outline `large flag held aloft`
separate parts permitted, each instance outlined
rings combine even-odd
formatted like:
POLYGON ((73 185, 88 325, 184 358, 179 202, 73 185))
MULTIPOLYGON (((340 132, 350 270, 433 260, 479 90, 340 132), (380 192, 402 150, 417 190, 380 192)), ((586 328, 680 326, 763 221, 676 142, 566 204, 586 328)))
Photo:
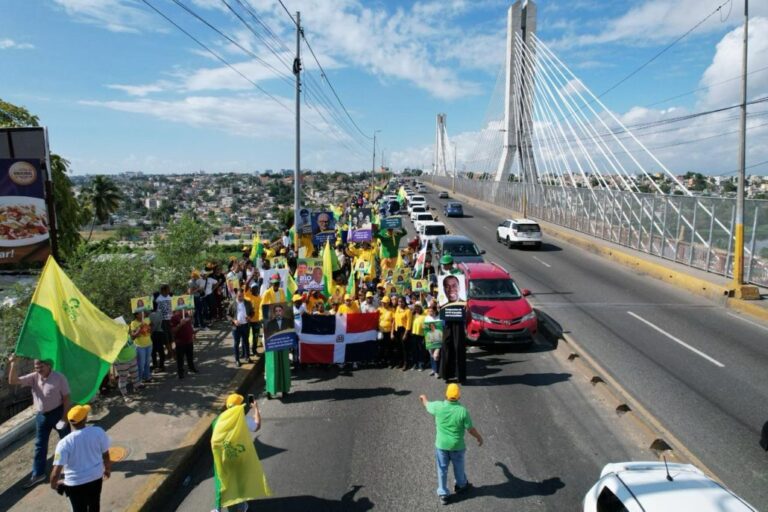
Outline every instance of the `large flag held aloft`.
POLYGON ((49 257, 36 288, 17 342, 16 353, 25 357, 52 361, 53 368, 66 376, 70 387, 72 401, 76 403, 86 403, 92 398, 110 367, 129 337, 126 326, 113 320, 96 308, 80 291, 58 265, 54 258, 49 257))
POLYGON ((214 475, 216 494, 216 503, 218 508, 228 507, 251 500, 268 497, 271 493, 246 422, 244 407, 239 404, 224 411, 214 422, 211 443, 214 465, 214 475))
POLYGON ((314 315, 304 314, 302 318, 301 332, 299 333, 300 359, 302 363, 317 363, 324 364, 369 361, 375 359, 377 352, 378 319, 379 312, 372 313, 353 313, 341 315, 314 315))

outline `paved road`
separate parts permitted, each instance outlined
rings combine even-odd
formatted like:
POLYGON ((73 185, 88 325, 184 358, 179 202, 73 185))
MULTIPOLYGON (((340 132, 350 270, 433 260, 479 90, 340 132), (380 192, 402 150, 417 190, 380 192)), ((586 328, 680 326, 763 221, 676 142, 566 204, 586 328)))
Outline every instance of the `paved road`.
MULTIPOLYGON (((312 369, 299 373, 291 396, 285 401, 260 399, 264 424, 255 441, 275 497, 252 504, 253 510, 289 512, 413 511, 445 510, 436 499, 433 454, 433 421, 416 399, 423 392, 433 399, 439 399, 445 384, 423 372, 388 369, 363 369, 352 372, 332 368, 312 369)), ((607 460, 641 459, 650 457, 616 416, 596 399, 585 377, 571 374, 546 344, 539 342, 530 353, 470 353, 469 362, 470 383, 463 387, 463 398, 486 442, 482 449, 468 436, 468 476, 478 490, 447 509, 458 511, 552 511, 577 510, 585 493, 607 460)), ((209 455, 204 454, 190 478, 190 483, 179 495, 179 511, 210 511, 213 493, 209 455)), ((263 390, 258 382, 253 392, 263 390)))
MULTIPOLYGON (((509 249, 495 241, 495 228, 502 219, 491 212, 465 205, 466 217, 448 219, 447 223, 453 234, 466 234, 487 251, 487 260, 498 262, 510 271, 521 286, 532 289, 536 305, 552 316, 573 336, 729 486, 759 509, 768 509, 768 458, 758 445, 761 426, 768 420, 768 326, 736 314, 702 298, 692 296, 664 283, 638 274, 572 245, 544 236, 545 243, 541 251, 509 249)), ((439 200, 434 192, 427 197, 441 214, 446 200, 439 200)))

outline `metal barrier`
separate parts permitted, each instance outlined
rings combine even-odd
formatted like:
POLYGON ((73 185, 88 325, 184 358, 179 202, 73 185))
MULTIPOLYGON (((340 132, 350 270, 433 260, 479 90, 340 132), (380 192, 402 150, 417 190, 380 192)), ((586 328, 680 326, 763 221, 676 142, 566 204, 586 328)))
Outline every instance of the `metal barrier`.
MULTIPOLYGON (((543 220, 640 251, 719 275, 732 277, 735 215, 735 198, 647 194, 601 189, 573 188, 505 182, 485 181, 455 178, 455 192, 519 212, 525 211, 528 217, 543 220)), ((768 287, 768 200, 745 200, 745 281, 759 286, 768 287)), ((452 177, 425 176, 424 178, 437 186, 452 189, 454 181, 452 177)))

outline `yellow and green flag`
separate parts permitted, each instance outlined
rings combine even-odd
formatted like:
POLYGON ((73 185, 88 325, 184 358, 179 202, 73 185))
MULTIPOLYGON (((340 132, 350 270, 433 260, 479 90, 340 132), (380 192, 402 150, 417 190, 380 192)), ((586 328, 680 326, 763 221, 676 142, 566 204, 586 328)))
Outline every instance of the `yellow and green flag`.
POLYGON ((257 233, 253 238, 252 243, 249 259, 255 263, 257 258, 262 256, 264 249, 260 234, 257 233))
POLYGON ((326 297, 330 297, 334 286, 333 273, 341 268, 335 251, 331 246, 329 240, 326 240, 326 244, 323 250, 322 257, 322 264, 324 280, 324 294, 326 297))
POLYGON ((71 400, 75 403, 86 403, 92 398, 110 367, 128 339, 127 327, 113 320, 94 306, 80 291, 58 265, 54 258, 49 257, 40 277, 17 342, 16 353, 23 357, 52 360, 54 369, 67 377, 71 393, 71 400))
POLYGON ((293 295, 297 293, 298 287, 296 282, 293 276, 289 272, 287 275, 287 281, 286 286, 288 298, 292 301, 293 295))
POLYGON ((214 422, 211 443, 214 465, 214 476, 216 495, 216 504, 218 508, 228 507, 251 500, 268 497, 271 493, 245 419, 244 406, 239 405, 230 408, 221 414, 214 422))

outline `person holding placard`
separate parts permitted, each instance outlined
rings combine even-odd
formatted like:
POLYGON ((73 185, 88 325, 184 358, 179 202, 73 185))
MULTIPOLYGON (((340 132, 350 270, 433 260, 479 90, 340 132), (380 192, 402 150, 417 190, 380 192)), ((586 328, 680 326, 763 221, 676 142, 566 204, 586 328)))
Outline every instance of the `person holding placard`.
POLYGON ((149 318, 145 318, 143 312, 135 312, 134 318, 129 327, 129 331, 136 348, 138 367, 139 382, 152 382, 150 367, 152 350, 151 330, 151 323, 149 318))
POLYGON ((232 333, 234 344, 234 355, 237 366, 241 367, 241 358, 246 359, 249 364, 251 362, 248 338, 250 328, 248 318, 254 315, 253 307, 250 301, 246 301, 242 290, 238 290, 236 298, 230 305, 228 311, 228 318, 233 325, 232 333))
MULTIPOLYGON (((289 350, 285 350, 265 351, 265 390, 269 398, 274 397, 278 392, 282 392, 285 397, 290 391, 291 380, 289 350)), ((262 308, 273 304, 289 302, 285 291, 280 288, 281 283, 279 274, 274 274, 270 279, 270 288, 263 293, 261 299, 262 308)))
POLYGON ((179 379, 183 379, 185 374, 184 369, 184 361, 186 358, 187 368, 190 373, 196 373, 198 372, 195 366, 193 356, 193 348, 195 337, 195 332, 192 325, 192 317, 187 315, 184 311, 175 311, 171 320, 171 326, 176 346, 177 374, 179 379))

